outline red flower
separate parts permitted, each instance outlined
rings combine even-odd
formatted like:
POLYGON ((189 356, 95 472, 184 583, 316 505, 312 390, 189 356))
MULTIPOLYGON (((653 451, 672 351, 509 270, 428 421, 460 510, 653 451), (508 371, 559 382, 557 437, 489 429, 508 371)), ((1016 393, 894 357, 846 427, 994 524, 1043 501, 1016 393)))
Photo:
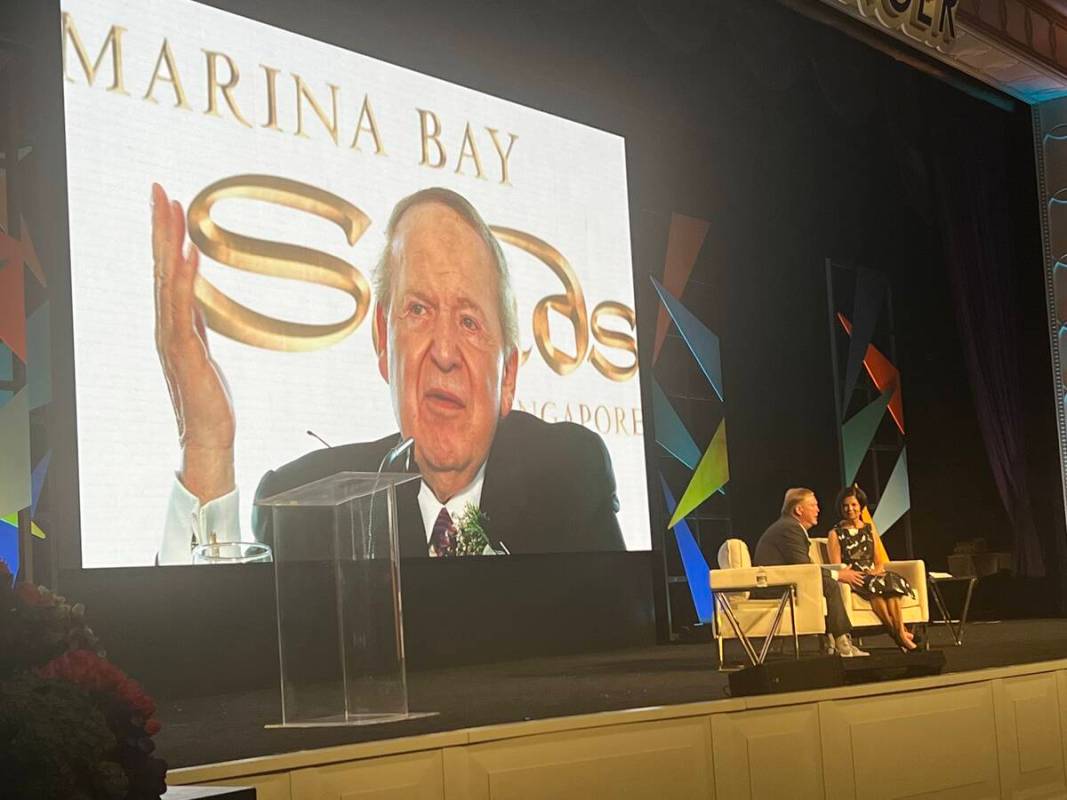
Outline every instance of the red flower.
POLYGON ((100 692, 116 698, 129 710, 130 714, 140 717, 149 736, 154 735, 160 728, 158 721, 152 719, 156 710, 155 704, 151 697, 145 693, 141 686, 107 660, 88 650, 74 650, 57 657, 36 672, 40 677, 62 680, 92 692, 100 692))
POLYGON ((51 593, 43 592, 37 587, 30 583, 26 582, 19 582, 15 588, 15 594, 17 599, 22 605, 30 607, 49 607, 55 605, 55 598, 51 593))

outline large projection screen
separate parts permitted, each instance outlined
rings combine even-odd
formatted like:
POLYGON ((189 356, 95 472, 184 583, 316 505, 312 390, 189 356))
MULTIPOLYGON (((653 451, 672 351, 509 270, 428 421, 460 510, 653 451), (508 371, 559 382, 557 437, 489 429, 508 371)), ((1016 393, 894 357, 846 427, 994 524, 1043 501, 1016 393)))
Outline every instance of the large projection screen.
MULTIPOLYGON (((156 347, 150 192, 156 182, 190 214, 201 248, 201 275, 222 297, 253 310, 252 322, 224 309, 208 316, 210 351, 229 385, 236 422, 235 470, 240 526, 250 526, 252 498, 263 474, 321 446, 306 431, 334 445, 375 441, 398 431, 398 415, 375 350, 372 273, 385 245, 385 227, 395 203, 418 190, 442 186, 466 198, 498 236, 517 300, 520 358, 512 408, 551 423, 573 423, 599 436, 611 459, 619 502, 616 518, 627 551, 651 547, 638 371, 624 141, 621 137, 186 0, 63 0, 63 47, 82 564, 85 568, 156 564, 181 457, 178 428, 156 347), (280 252, 297 261, 338 264, 352 284, 346 289, 285 278, 275 267, 280 252), (331 335, 301 339, 284 322, 330 326, 331 335)), ((573 467, 547 459, 536 467, 548 473, 573 467)))

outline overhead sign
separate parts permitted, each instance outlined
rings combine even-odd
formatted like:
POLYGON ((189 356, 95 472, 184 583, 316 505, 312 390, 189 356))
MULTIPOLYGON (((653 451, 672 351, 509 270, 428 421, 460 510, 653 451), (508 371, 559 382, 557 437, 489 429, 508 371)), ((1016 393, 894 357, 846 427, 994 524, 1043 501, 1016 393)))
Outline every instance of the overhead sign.
POLYGON ((893 31, 897 31, 930 47, 944 50, 953 43, 957 34, 955 14, 959 0, 838 0, 835 4, 848 7, 863 17, 876 20, 878 25, 893 31))

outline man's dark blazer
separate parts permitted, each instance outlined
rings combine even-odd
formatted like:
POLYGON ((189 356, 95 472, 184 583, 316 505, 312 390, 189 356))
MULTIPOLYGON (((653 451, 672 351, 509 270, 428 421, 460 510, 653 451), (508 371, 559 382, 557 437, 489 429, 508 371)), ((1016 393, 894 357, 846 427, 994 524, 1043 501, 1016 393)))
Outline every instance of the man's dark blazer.
MULTIPOLYGON (((753 564, 757 566, 774 566, 812 563, 809 548, 809 539, 803 526, 793 516, 782 516, 768 527, 758 541, 753 558, 753 564)), ((827 603, 827 631, 834 637, 851 632, 851 626, 836 581, 824 570, 822 574, 823 593, 827 603)))
MULTIPOLYGON (((549 423, 517 409, 500 421, 488 456, 480 506, 488 521, 485 528, 492 544, 503 543, 511 554, 594 551, 619 551, 625 549, 616 514, 619 506, 610 456, 598 434, 570 422, 549 423)), ((399 442, 399 433, 373 442, 351 444, 316 450, 264 475, 256 491, 256 500, 344 471, 375 472, 386 453, 399 442)), ((412 481, 396 488, 401 557, 427 557, 427 539, 417 497, 421 481, 412 481)), ((271 516, 267 509, 255 509, 254 526, 256 538, 274 546, 271 516)))
POLYGON ((792 516, 782 516, 768 527, 758 541, 753 558, 753 564, 759 566, 773 566, 812 563, 809 551, 809 540, 803 526, 792 516))

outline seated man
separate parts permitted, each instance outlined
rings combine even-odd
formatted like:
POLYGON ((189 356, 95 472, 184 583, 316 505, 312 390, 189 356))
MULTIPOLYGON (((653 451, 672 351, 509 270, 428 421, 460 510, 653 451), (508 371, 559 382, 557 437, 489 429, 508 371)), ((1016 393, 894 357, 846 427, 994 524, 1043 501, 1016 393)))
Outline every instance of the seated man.
MULTIPOLYGON (((791 488, 785 494, 780 518, 769 526, 759 539, 754 553, 753 564, 757 566, 772 566, 813 563, 810 558, 808 532, 818 521, 819 506, 813 490, 803 488, 791 488)), ((847 567, 823 570, 823 591, 827 606, 826 624, 830 651, 845 657, 869 655, 851 642, 851 624, 835 581, 862 587, 862 573, 847 567)))

